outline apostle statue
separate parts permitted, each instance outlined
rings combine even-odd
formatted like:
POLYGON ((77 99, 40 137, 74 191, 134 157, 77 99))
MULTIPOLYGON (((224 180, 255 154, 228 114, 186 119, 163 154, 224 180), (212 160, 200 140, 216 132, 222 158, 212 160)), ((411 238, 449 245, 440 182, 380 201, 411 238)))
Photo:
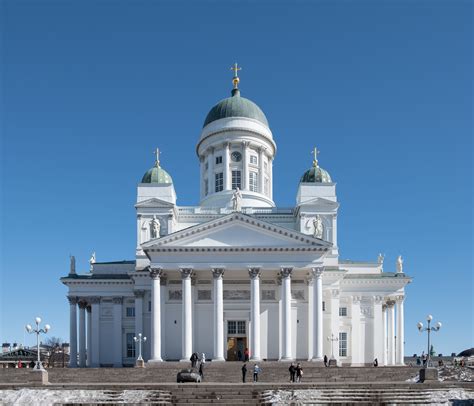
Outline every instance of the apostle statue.
POLYGON ((383 265, 384 261, 384 257, 386 257, 381 253, 379 253, 378 258, 377 260, 378 264, 383 265))
POLYGON ((156 216, 153 216, 153 218, 150 223, 150 233, 151 239, 158 238, 160 238, 160 233, 161 225, 159 221, 159 220, 156 219, 156 216))
POLYGON ((396 266, 397 269, 397 273, 403 273, 403 260, 401 255, 399 255, 397 259, 396 266))
POLYGON ((91 273, 93 270, 93 264, 97 263, 96 262, 96 255, 95 251, 94 251, 91 256, 89 260, 90 268, 91 273))
POLYGON ((69 274, 75 274, 76 272, 76 263, 75 256, 71 255, 70 256, 70 270, 69 274))
POLYGON ((241 209, 242 201, 242 194, 239 188, 238 187, 234 190, 233 195, 231 201, 232 199, 232 210, 240 212, 242 208, 241 209))
POLYGON ((317 238, 322 239, 323 237, 324 226, 323 225, 321 216, 318 214, 313 220, 313 225, 314 229, 313 233, 313 237, 317 238))

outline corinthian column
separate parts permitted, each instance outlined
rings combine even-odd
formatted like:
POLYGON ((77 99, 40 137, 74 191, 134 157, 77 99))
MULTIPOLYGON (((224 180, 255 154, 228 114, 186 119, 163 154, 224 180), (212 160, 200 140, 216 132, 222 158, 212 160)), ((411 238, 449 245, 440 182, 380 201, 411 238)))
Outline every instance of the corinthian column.
POLYGON ((387 320, 388 326, 387 337, 388 335, 388 365, 395 365, 395 334, 394 305, 395 301, 387 301, 388 312, 388 316, 387 320))
POLYGON ((316 267, 312 268, 313 282, 313 339, 313 356, 312 361, 319 362, 323 361, 323 318, 322 295, 322 276, 324 269, 323 267, 316 267))
POLYGON ((192 325, 192 292, 191 279, 192 269, 188 268, 181 268, 182 282, 182 357, 181 362, 188 362, 192 353, 193 336, 192 325))
POLYGON ((282 310, 282 325, 283 329, 282 334, 282 354, 281 361, 292 359, 291 351, 292 353, 291 342, 292 329, 291 314, 291 278, 292 268, 281 268, 280 272, 282 279, 282 292, 281 290, 282 304, 281 308, 282 310))
POLYGON ((249 275, 251 279, 251 326, 250 349, 250 355, 251 360, 258 361, 261 359, 260 350, 260 290, 259 286, 260 276, 260 268, 249 268, 249 275))
POLYGON ((78 366, 77 361, 77 301, 78 303, 77 297, 72 296, 68 296, 68 300, 70 305, 70 354, 69 368, 74 368, 78 366))
POLYGON ((91 314, 91 310, 92 310, 90 305, 86 305, 86 324, 87 322, 86 345, 87 349, 86 352, 87 356, 86 357, 86 366, 89 367, 91 366, 91 357, 92 359, 91 348, 92 338, 91 333, 92 325, 91 314))
POLYGON ((396 365, 404 365, 404 296, 398 296, 396 300, 397 312, 396 310, 397 316, 397 325, 396 358, 396 365))
POLYGON ((386 366, 388 365, 388 361, 387 334, 387 306, 385 303, 383 306, 382 304, 383 320, 383 365, 386 366))
MULTIPOLYGON (((151 286, 152 284, 151 293, 151 312, 152 310, 151 319, 151 357, 148 362, 162 362, 161 351, 161 284, 162 268, 152 267, 150 269, 151 286)), ((143 333, 143 331, 137 331, 136 334, 143 333)), ((135 317, 141 317, 141 313, 140 315, 135 314, 135 317)), ((141 320, 138 324, 142 324, 141 320)))
POLYGON ((87 303, 81 300, 78 304, 79 306, 79 367, 86 367, 86 330, 85 311, 87 303))
POLYGON ((224 269, 220 268, 216 268, 212 270, 214 286, 214 352, 214 356, 213 361, 224 361, 224 334, 223 311, 223 279, 224 269))
POLYGON ((223 184, 224 190, 231 190, 231 173, 229 165, 230 150, 230 146, 229 142, 225 142, 223 146, 224 151, 223 156, 223 174, 224 180, 223 178, 224 186, 223 184))

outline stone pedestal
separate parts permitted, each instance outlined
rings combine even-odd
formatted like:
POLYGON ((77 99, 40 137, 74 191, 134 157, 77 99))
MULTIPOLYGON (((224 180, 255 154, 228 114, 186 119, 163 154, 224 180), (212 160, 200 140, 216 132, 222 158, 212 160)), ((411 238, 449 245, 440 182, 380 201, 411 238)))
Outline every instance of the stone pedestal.
POLYGON ((422 368, 424 369, 420 369, 419 375, 420 379, 420 382, 431 381, 438 381, 438 370, 435 368, 422 368))
POLYGON ((135 365, 136 368, 145 368, 145 363, 143 359, 137 359, 135 365))
POLYGON ((48 372, 45 370, 32 370, 32 371, 28 376, 28 382, 40 384, 45 385, 49 384, 48 376, 48 372))
POLYGON ((337 364, 337 360, 335 358, 331 358, 330 360, 329 358, 328 365, 330 367, 335 367, 339 366, 337 364))

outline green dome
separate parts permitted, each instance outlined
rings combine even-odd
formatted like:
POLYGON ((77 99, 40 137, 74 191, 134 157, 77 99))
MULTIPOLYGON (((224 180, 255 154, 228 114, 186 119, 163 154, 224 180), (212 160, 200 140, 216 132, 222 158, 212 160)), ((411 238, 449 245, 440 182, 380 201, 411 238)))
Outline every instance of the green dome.
POLYGON ((171 176, 162 168, 159 166, 159 162, 156 162, 154 167, 153 167, 146 172, 143 177, 141 183, 167 184, 173 183, 171 176))
POLYGON ((332 183, 331 177, 327 171, 318 166, 313 166, 313 167, 306 171, 301 178, 300 183, 332 183))
POLYGON ((207 126, 210 123, 223 118, 234 117, 242 117, 254 119, 269 127, 269 125, 266 117, 262 110, 252 101, 243 97, 240 97, 240 93, 238 89, 234 89, 231 97, 222 100, 213 107, 210 110, 205 120, 203 127, 207 126))

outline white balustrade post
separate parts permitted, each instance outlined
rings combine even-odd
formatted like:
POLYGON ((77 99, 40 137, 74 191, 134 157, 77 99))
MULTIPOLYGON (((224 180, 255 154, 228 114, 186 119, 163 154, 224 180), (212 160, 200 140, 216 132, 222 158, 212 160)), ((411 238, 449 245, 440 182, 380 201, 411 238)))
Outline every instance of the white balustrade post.
POLYGON ((214 268, 212 271, 213 276, 214 290, 214 349, 214 356, 213 361, 224 361, 224 333, 223 310, 223 279, 224 269, 220 268, 214 268))
POLYGON ((397 327, 396 334, 397 338, 396 345, 397 346, 396 351, 396 365, 404 365, 404 296, 400 296, 396 298, 397 314, 397 324, 396 329, 397 327))
POLYGON ((182 282, 182 357, 181 362, 188 362, 192 354, 193 337, 192 318, 192 296, 191 275, 193 270, 189 268, 181 268, 182 282))
POLYGON ((282 355, 281 360, 284 361, 288 360, 292 360, 292 347, 291 343, 292 329, 291 306, 291 278, 292 268, 281 268, 280 274, 282 278, 282 291, 281 289, 282 304, 281 308, 282 312, 282 325, 283 329, 282 334, 282 355))
POLYGON ((80 300, 78 304, 79 306, 79 367, 86 367, 86 330, 85 311, 86 305, 87 305, 85 301, 80 300))
POLYGON ((77 297, 72 296, 68 296, 68 299, 70 307, 70 339, 69 337, 70 345, 70 356, 69 367, 74 368, 78 366, 77 359, 77 305, 78 301, 77 297))
POLYGON ((322 276, 324 269, 323 267, 316 267, 312 269, 312 274, 314 279, 313 284, 313 306, 314 304, 313 313, 313 356, 312 361, 319 362, 323 361, 323 318, 322 295, 322 276))
POLYGON ((260 268, 249 268, 249 275, 251 279, 251 327, 250 350, 250 359, 254 361, 261 361, 260 346, 260 278, 260 268))
MULTIPOLYGON (((161 349, 161 277, 163 273, 161 268, 152 267, 150 268, 151 288, 151 312, 152 310, 151 319, 151 349, 150 360, 147 362, 162 362, 161 349)), ((136 331, 137 336, 140 332, 143 336, 143 331, 136 331)))

